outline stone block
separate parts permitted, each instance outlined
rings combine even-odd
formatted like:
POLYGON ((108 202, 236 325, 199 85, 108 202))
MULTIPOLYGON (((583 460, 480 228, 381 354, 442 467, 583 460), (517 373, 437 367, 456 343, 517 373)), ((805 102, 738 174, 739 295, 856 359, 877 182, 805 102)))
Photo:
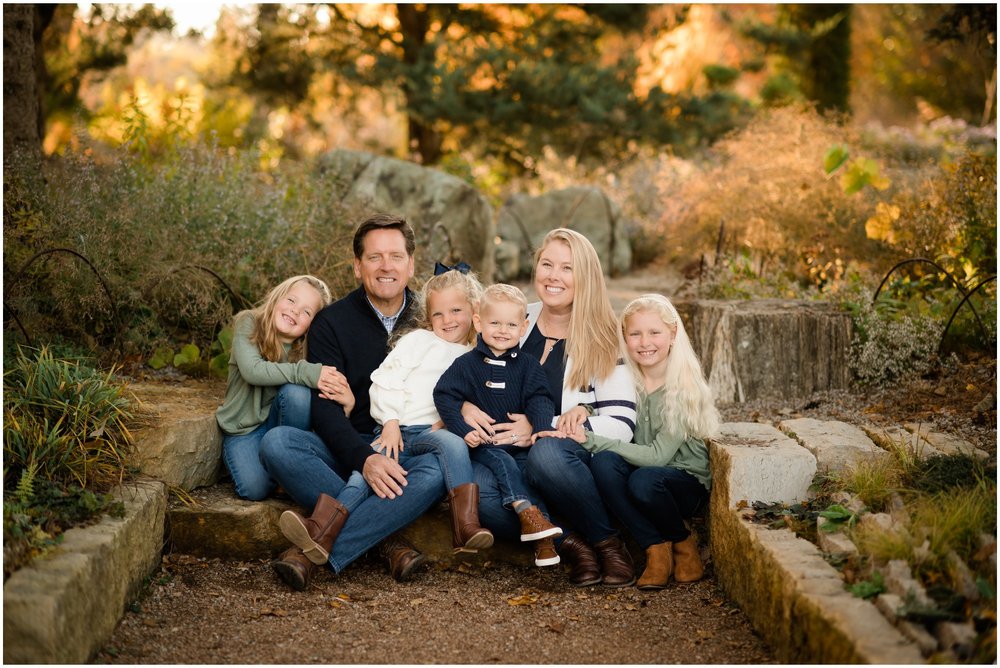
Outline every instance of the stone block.
POLYGON ((984 460, 989 458, 989 453, 981 449, 975 447, 972 443, 953 435, 930 431, 929 425, 918 423, 908 423, 903 426, 912 433, 917 434, 933 447, 937 451, 946 455, 956 455, 961 454, 976 457, 984 460))
POLYGON ((938 623, 935 627, 934 633, 942 649, 951 651, 961 659, 967 660, 972 656, 976 646, 977 634, 974 626, 971 620, 963 623, 945 622, 938 623))
POLYGON ((221 466, 222 435, 215 419, 215 411, 222 402, 224 395, 224 384, 212 383, 204 386, 173 386, 165 384, 137 384, 130 387, 143 406, 157 415, 152 424, 135 432, 136 462, 144 475, 160 480, 169 485, 189 490, 213 484, 217 481, 221 466))
POLYGON ((904 620, 897 621, 897 627, 903 635, 912 640, 919 649, 923 656, 929 656, 938 649, 938 641, 926 628, 919 624, 904 620))
POLYGON ((810 418, 799 418, 780 422, 779 426, 781 430, 796 440, 816 457, 818 473, 841 473, 855 466, 858 462, 890 458, 890 453, 876 446, 861 429, 841 421, 823 421, 810 418))
POLYGON ((861 427, 878 446, 890 452, 894 449, 901 448, 906 452, 918 458, 925 458, 942 454, 937 449, 923 438, 920 434, 912 433, 900 427, 881 427, 869 425, 861 427))
POLYGON ((818 391, 846 389, 850 383, 848 359, 852 329, 850 315, 834 304, 799 300, 754 299, 750 300, 698 300, 676 304, 717 400, 721 403, 742 402, 759 399, 791 399, 807 397, 818 391))
POLYGON ((859 553, 857 548, 848 536, 841 531, 829 532, 824 530, 823 527, 827 522, 826 518, 820 517, 817 521, 817 534, 819 547, 823 552, 835 557, 845 557, 859 553))
POLYGON ((933 608, 934 604, 927 594, 923 586, 917 581, 913 577, 908 564, 903 560, 890 560, 887 565, 880 567, 879 570, 882 574, 887 591, 898 596, 905 601, 912 601, 920 606, 933 608))
POLYGON ((68 530, 57 548, 12 575, 4 585, 4 663, 44 663, 81 664, 89 661, 111 636, 127 604, 137 596, 146 578, 160 564, 166 491, 161 482, 141 482, 120 487, 113 493, 125 504, 125 516, 121 518, 104 517, 96 525, 68 530))
POLYGON ((904 604, 902 598, 894 594, 883 592, 876 597, 875 605, 891 624, 895 624, 899 618, 900 611, 904 604))
POLYGON ((811 453, 770 425, 754 423, 726 423, 721 425, 720 436, 711 442, 710 449, 713 462, 713 489, 722 493, 726 507, 733 508, 742 500, 752 505, 753 501, 794 503, 808 499, 809 488, 816 473, 816 459, 811 453))

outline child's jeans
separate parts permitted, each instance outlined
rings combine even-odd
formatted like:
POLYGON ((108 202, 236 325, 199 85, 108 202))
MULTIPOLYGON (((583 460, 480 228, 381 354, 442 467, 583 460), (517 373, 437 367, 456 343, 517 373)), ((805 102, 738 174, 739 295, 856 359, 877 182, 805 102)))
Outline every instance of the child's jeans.
POLYGON ((485 466, 491 470, 496 478, 504 507, 510 509, 516 501, 527 500, 545 513, 544 506, 540 500, 534 499, 523 473, 529 449, 513 446, 503 446, 483 444, 469 450, 469 455, 472 460, 485 466))
POLYGON ((664 542, 681 542, 690 534, 683 521, 691 519, 709 500, 709 491, 689 472, 673 467, 652 466, 634 467, 617 454, 607 450, 593 455, 591 467, 597 486, 606 505, 628 530, 642 549, 664 542))
MULTIPOLYGON (((473 482, 472 468, 469 453, 469 449, 462 438, 443 428, 431 430, 431 425, 412 425, 400 427, 405 452, 413 456, 421 454, 435 454, 443 474, 446 488, 450 490, 462 485, 473 482)), ((376 437, 381 433, 381 427, 376 427, 376 437)))
POLYGON ((266 432, 277 426, 290 426, 305 430, 310 430, 311 391, 309 387, 293 384, 286 384, 280 387, 272 403, 267 419, 255 429, 247 434, 235 435, 223 432, 223 458, 235 485, 236 492, 240 498, 256 501, 265 499, 274 491, 277 485, 262 465, 259 456, 261 440, 266 432))

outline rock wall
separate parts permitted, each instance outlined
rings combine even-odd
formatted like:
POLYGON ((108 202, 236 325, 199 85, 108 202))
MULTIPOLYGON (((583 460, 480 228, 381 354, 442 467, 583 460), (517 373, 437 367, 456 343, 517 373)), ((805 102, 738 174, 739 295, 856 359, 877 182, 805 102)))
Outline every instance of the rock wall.
POLYGON ((829 303, 794 300, 759 299, 755 300, 702 300, 677 303, 677 307, 693 345, 701 360, 703 369, 719 403, 743 402, 758 399, 790 399, 807 397, 817 391, 847 389, 850 380, 848 363, 851 335, 850 315, 829 303))
POLYGON ((347 206, 358 208, 367 213, 385 212, 404 216, 415 229, 417 240, 417 274, 430 274, 435 261, 455 262, 460 260, 469 263, 485 283, 492 282, 494 273, 495 231, 494 211, 488 200, 471 185, 453 175, 406 161, 378 156, 365 152, 339 149, 322 156, 318 166, 347 206))

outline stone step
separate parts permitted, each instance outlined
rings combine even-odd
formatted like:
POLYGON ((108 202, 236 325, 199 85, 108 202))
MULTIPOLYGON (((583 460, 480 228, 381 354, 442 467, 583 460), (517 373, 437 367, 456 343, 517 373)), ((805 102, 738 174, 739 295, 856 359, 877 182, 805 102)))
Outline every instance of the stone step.
POLYGON ((822 421, 811 418, 800 418, 782 421, 779 425, 780 429, 798 442, 816 457, 818 473, 840 473, 862 461, 892 457, 889 452, 879 447, 858 427, 839 421, 822 421))

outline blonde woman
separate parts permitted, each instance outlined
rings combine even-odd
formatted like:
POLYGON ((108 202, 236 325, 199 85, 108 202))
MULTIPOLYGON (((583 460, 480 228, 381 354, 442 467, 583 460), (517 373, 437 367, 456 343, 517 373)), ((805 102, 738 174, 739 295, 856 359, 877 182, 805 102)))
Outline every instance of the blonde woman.
MULTIPOLYGON (((621 357, 617 320, 607 296, 603 272, 595 249, 587 239, 573 230, 559 228, 548 233, 534 256, 534 288, 541 301, 528 305, 529 331, 521 338, 521 350, 539 360, 547 376, 557 412, 552 427, 569 436, 583 434, 584 430, 624 441, 631 441, 636 419, 636 391, 630 374, 621 357)), ((631 585, 635 579, 633 563, 619 535, 612 526, 590 468, 591 455, 573 438, 541 438, 530 448, 525 470, 527 480, 541 495, 554 515, 575 532, 566 533, 556 547, 571 567, 570 581, 578 587, 601 583, 614 587, 631 585)), ((512 415, 509 423, 497 423, 468 405, 462 411, 468 423, 496 441, 528 445, 532 427, 522 415, 512 415)), ((505 519, 496 489, 496 481, 480 467, 474 467, 480 488, 480 518, 494 533, 505 537, 516 536, 517 526, 505 519)))

